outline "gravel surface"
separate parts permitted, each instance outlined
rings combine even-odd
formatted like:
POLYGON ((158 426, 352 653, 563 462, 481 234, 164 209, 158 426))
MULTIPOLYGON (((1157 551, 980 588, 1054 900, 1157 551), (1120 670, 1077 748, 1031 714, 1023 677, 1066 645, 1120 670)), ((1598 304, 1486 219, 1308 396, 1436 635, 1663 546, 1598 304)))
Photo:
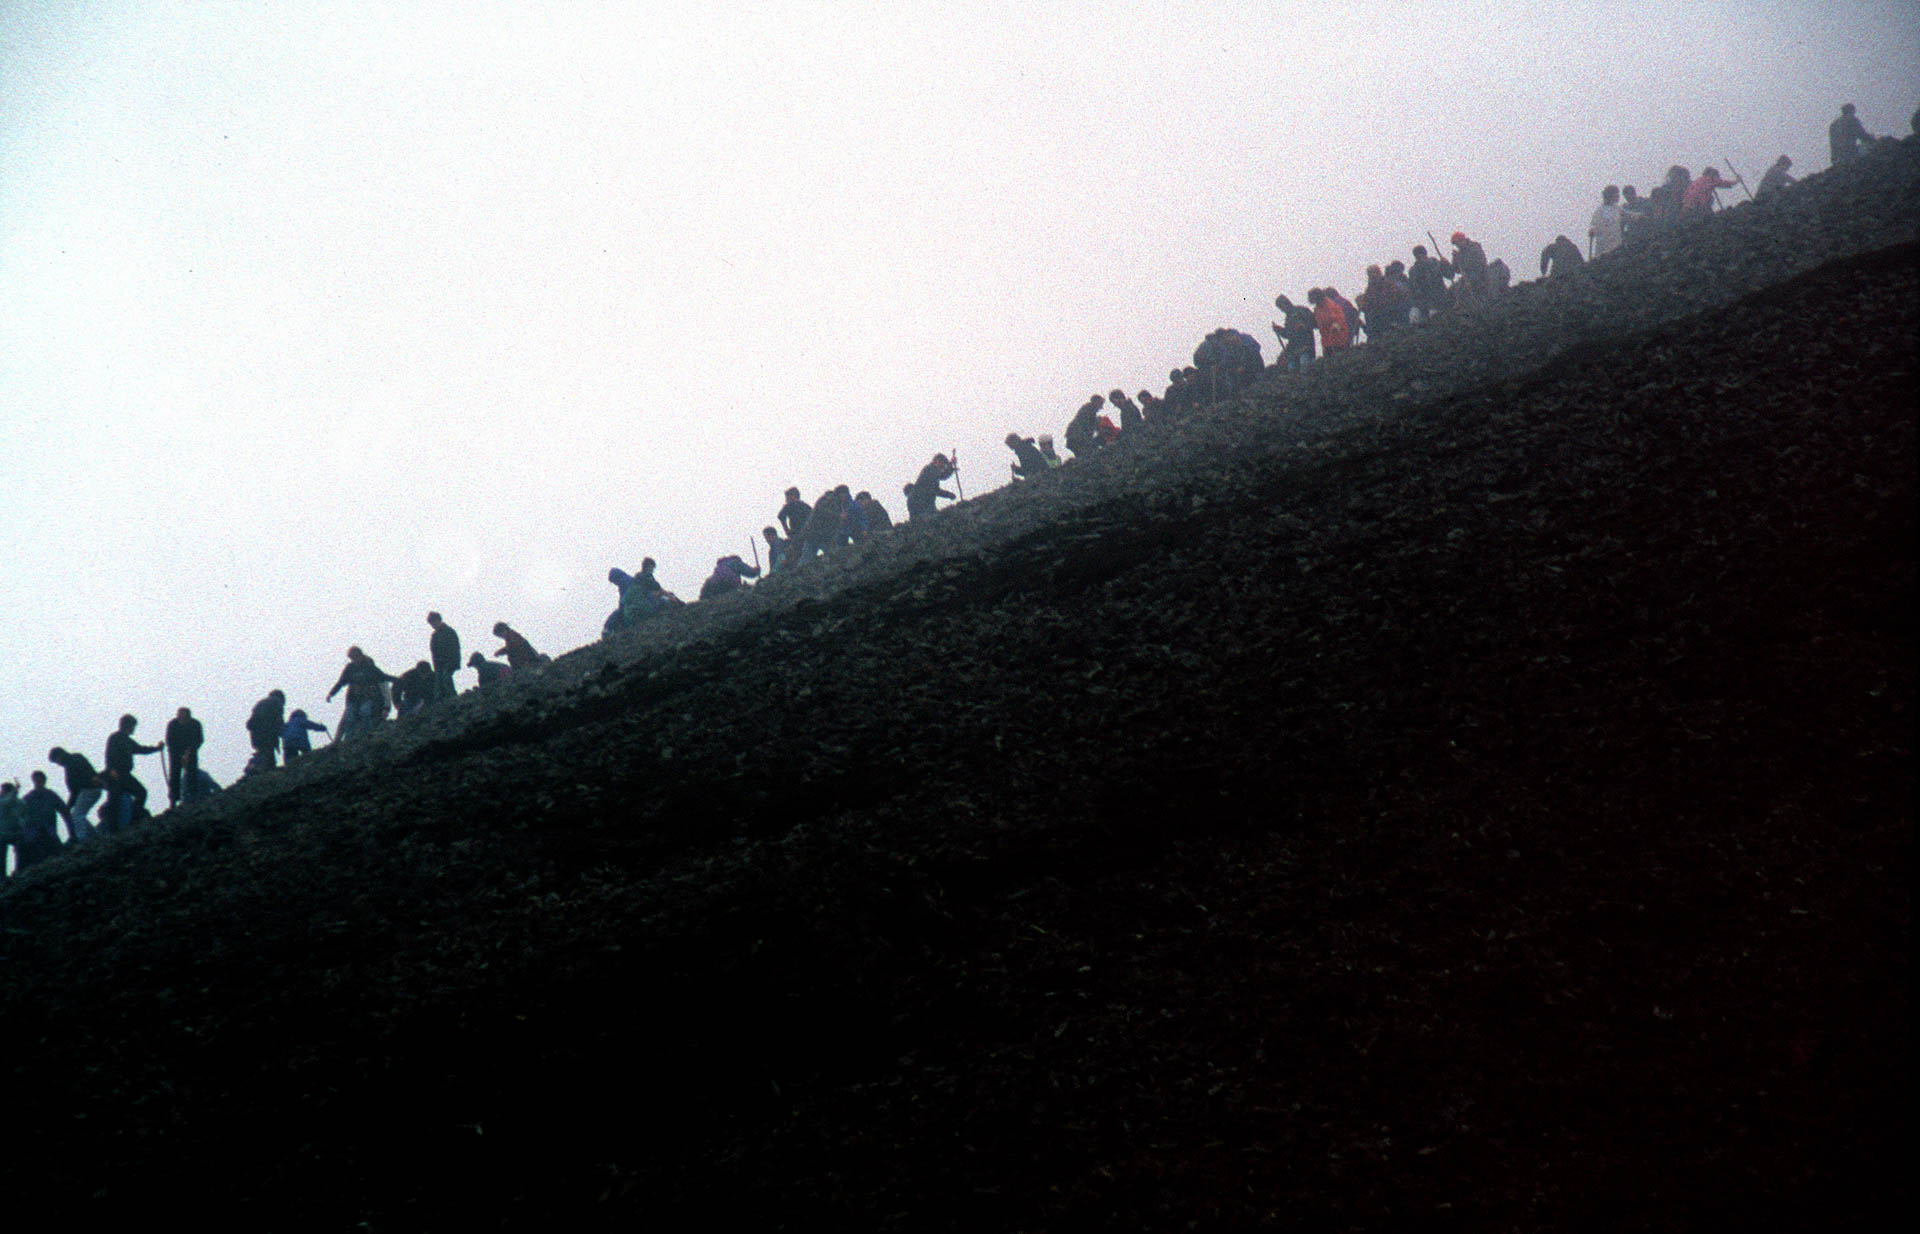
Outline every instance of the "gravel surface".
POLYGON ((1912 807, 1917 151, 1907 142, 1647 250, 1315 368, 1037 484, 989 494, 862 550, 561 659, 544 673, 243 785, 133 835, 47 865, 0 894, 0 1013, 7 1190, 145 1215, 176 1207, 265 1229, 712 1223, 918 1230, 1231 1227, 1712 1229, 1858 1226, 1905 1207, 1912 807))

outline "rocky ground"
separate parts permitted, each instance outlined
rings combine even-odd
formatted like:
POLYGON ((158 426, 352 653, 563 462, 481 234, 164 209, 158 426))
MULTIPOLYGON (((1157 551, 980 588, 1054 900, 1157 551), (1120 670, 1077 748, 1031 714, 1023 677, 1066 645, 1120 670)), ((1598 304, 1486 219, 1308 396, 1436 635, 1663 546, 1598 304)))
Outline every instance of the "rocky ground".
POLYGON ((1901 1135, 1909 1085, 1917 248, 1920 158, 1910 144, 1573 279, 1286 379, 1051 483, 992 494, 862 552, 563 659, 543 676, 247 784, 123 840, 36 870, 0 897, 0 1028, 7 1190, 147 1214, 176 1207, 264 1228, 695 1224, 961 1230, 1184 1227, 1709 1229, 1860 1226, 1910 1206, 1901 1135))

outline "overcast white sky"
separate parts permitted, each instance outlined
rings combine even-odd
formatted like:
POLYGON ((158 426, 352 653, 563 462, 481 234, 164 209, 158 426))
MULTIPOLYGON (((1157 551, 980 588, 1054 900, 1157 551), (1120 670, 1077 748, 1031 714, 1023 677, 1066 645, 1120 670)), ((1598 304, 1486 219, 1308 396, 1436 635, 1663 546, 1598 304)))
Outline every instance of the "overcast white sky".
POLYGON ((1271 344, 1272 295, 1328 283, 1356 293, 1365 266, 1462 227, 1525 278, 1557 231, 1581 239, 1599 188, 1731 158, 1751 178, 1784 151, 1808 174, 1825 166, 1825 124, 1851 100, 1872 132, 1904 132, 1920 96, 1920 4, 1847 2, 1425 3, 720 3, 0 3, 0 776, 22 778, 56 742, 98 757, 117 715, 132 710, 150 741, 183 703, 208 724, 207 768, 229 782, 245 759, 245 711, 272 686, 313 712, 355 641, 396 673, 426 653, 425 611, 442 610, 472 649, 504 618, 555 654, 592 639, 615 598, 604 573, 655 555, 666 584, 691 598, 716 556, 745 548, 789 486, 869 488, 901 516, 899 487, 934 450, 958 446, 968 493, 1006 482, 1005 431, 1056 431, 1089 392, 1160 384, 1211 327, 1233 324, 1271 344))

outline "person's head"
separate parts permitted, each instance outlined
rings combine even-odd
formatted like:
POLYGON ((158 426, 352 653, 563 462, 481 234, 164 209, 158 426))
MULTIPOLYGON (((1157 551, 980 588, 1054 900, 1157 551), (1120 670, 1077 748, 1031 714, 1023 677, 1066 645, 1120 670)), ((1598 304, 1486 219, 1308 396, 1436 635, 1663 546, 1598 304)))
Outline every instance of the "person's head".
POLYGON ((1792 161, 1789 156, 1782 154, 1776 161, 1775 166, 1784 170, 1792 166, 1792 161))
POLYGON ((1377 281, 1385 276, 1380 264, 1371 264, 1366 269, 1366 273, 1369 281, 1377 281))
POLYGON ((475 651, 469 656, 468 665, 476 668, 485 663, 485 658, 479 651, 475 651))
POLYGON ((1618 186, 1608 185, 1603 190, 1603 202, 1607 204, 1613 204, 1617 202, 1620 196, 1620 191, 1618 186))
POLYGON ((1284 311, 1293 308, 1293 302, 1284 294, 1280 294, 1275 297, 1274 304, 1276 308, 1284 311))
POLYGON ((770 543, 777 543, 779 539, 777 529, 771 526, 767 526, 763 528, 763 537, 770 543))
POLYGON ((1388 276, 1396 276, 1403 275, 1405 271, 1404 263, 1397 259, 1389 263, 1385 270, 1388 276))
POLYGON ((1555 246, 1574 247, 1573 243, 1565 234, 1556 235, 1555 246))
POLYGON ((349 661, 356 661, 364 657, 365 653, 358 645, 348 647, 346 654, 349 661))
POLYGON ((272 700, 278 702, 284 702, 285 698, 284 692, 278 689, 275 689, 270 691, 267 697, 272 700))
POLYGON ((290 715, 289 719, 293 721, 304 721, 307 717, 303 709, 295 709, 290 715))
POLYGON ((1322 289, 1316 287, 1310 289, 1307 293, 1307 298, 1310 304, 1319 305, 1323 301, 1325 297, 1322 289))
POLYGON ((1462 231, 1457 231, 1450 236, 1450 242, 1457 247, 1462 246, 1469 242, 1468 236, 1462 231))
POLYGON ((70 756, 62 747, 56 746, 50 749, 48 756, 48 761, 58 764, 64 764, 70 756))
POLYGON ((1110 402, 1116 405, 1122 404, 1128 401, 1128 397, 1124 390, 1120 389, 1115 389, 1110 391, 1107 397, 1110 402))
POLYGON ((1412 254, 1416 259, 1425 258, 1428 254, 1427 249, 1421 245, 1415 245, 1412 250, 1412 254))
POLYGON ((426 617, 428 624, 437 630, 443 623, 442 615, 437 612, 429 612, 426 617))
POLYGON ((1005 439, 1005 444, 1010 448, 1014 447, 1020 443, 1022 439, 1017 432, 1009 432, 1005 439))
POLYGON ((1169 371, 1169 379, 1170 383, 1178 383, 1183 379, 1183 375, 1180 369, 1176 368, 1169 371))
POLYGON ((1669 170, 1667 178, 1670 183, 1681 184, 1691 179, 1688 169, 1680 165, 1672 165, 1669 170))
MULTIPOLYGON (((851 499, 851 493, 848 485, 842 484, 836 486, 833 491, 843 502, 851 499)), ((936 454, 934 462, 939 463, 944 462, 944 457, 936 454)))
POLYGON ((855 495, 855 501, 862 503, 869 503, 873 501, 870 491, 863 490, 855 495))
POLYGON ((120 718, 118 726, 120 731, 124 733, 131 733, 137 726, 138 721, 136 717, 130 714, 123 714, 120 718))
POLYGON ((11 797, 18 795, 18 787, 17 783, 9 781, 10 782, 0 783, 0 797, 11 797))
POLYGON ((189 708, 183 706, 177 710, 177 718, 183 720, 190 720, 192 716, 189 708))
POLYGON ((42 771, 36 770, 31 773, 31 781, 36 789, 44 788, 47 780, 46 774, 42 771))
POLYGON ((432 667, 429 661, 422 659, 417 662, 415 667, 416 671, 427 673, 432 673, 432 667))
POLYGON ((496 636, 505 638, 511 631, 511 627, 505 621, 498 621, 492 628, 492 633, 496 636))
POLYGON ((796 487, 790 487, 785 492, 785 498, 790 501, 796 501, 800 499, 801 491, 796 487))
POLYGON ((1049 434, 1043 434, 1038 437, 1038 442, 1040 446, 1046 449, 1051 449, 1053 445, 1053 437, 1049 434))
POLYGON ((656 567, 656 560, 650 557, 645 557, 642 563, 642 573, 651 574, 656 567))
POLYGON ((1854 115, 1856 110, 1855 105, 1850 102, 1842 105, 1841 111, 1845 115, 1854 115))
POLYGON ((1137 397, 1142 404, 1148 404, 1156 401, 1156 396, 1149 390, 1143 389, 1138 392, 1137 397))

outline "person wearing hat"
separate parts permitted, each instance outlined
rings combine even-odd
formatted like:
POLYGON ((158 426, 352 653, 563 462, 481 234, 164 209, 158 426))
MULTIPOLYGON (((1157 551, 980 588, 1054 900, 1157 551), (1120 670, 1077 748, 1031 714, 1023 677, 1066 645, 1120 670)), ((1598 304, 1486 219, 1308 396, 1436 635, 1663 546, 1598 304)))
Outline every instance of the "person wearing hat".
POLYGON ((1829 127, 1831 165, 1837 166, 1857 158, 1862 149, 1872 143, 1872 138, 1865 129, 1855 113, 1855 104, 1849 103, 1842 106, 1842 113, 1829 127))

